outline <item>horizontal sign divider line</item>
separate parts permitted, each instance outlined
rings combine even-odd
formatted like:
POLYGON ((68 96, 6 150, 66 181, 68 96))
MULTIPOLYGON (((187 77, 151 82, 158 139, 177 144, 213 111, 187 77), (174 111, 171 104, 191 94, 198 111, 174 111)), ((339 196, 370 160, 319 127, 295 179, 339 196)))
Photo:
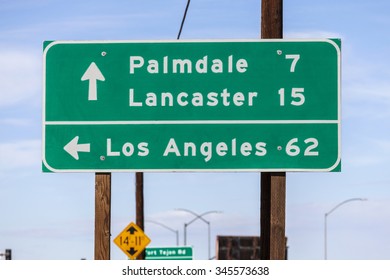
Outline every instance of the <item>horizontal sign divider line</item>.
POLYGON ((193 120, 187 121, 46 121, 44 125, 147 125, 170 124, 226 124, 340 124, 340 120, 260 120, 215 120, 211 121, 193 120))

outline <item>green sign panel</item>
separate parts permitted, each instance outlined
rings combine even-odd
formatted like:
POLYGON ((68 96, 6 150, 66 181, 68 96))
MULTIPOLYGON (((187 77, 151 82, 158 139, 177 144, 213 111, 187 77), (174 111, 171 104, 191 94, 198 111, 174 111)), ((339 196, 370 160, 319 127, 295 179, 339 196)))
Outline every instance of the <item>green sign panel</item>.
POLYGON ((164 247, 158 248, 159 247, 152 248, 154 247, 150 248, 146 248, 145 251, 145 259, 148 260, 192 260, 193 258, 193 251, 192 247, 164 247))
POLYGON ((340 42, 336 40, 309 40, 305 41, 273 40, 255 40, 251 41, 159 41, 155 42, 101 41, 85 41, 80 42, 64 41, 46 42, 44 50, 43 170, 52 172, 147 171, 202 171, 206 170, 225 171, 332 171, 340 165, 340 42))

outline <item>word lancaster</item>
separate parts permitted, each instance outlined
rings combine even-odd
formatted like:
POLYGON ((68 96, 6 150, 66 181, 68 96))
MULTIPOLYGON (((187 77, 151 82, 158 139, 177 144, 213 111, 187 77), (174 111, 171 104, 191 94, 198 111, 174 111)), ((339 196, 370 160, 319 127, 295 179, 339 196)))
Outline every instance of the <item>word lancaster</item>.
POLYGON ((255 100, 258 96, 258 92, 251 91, 246 93, 238 92, 232 93, 225 88, 219 92, 210 92, 205 94, 200 92, 189 93, 182 91, 176 95, 170 92, 162 92, 158 94, 149 91, 144 98, 136 97, 134 89, 129 89, 129 107, 141 107, 145 105, 151 107, 155 107, 159 106, 164 107, 172 107, 176 105, 183 107, 190 104, 195 107, 207 106, 212 107, 216 106, 220 104, 226 107, 234 105, 238 107, 243 106, 253 106, 255 100))

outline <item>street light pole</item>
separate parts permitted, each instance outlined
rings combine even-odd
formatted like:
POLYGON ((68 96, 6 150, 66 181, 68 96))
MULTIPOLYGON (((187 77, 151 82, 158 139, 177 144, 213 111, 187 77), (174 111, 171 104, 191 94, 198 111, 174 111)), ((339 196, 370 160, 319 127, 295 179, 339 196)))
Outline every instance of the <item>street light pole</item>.
POLYGON ((165 228, 170 231, 174 232, 176 235, 176 246, 179 246, 179 234, 178 230, 175 230, 169 227, 162 223, 154 221, 148 220, 145 221, 147 222, 159 225, 165 228))
POLYGON ((187 227, 191 224, 198 219, 200 219, 208 225, 208 259, 212 258, 211 257, 211 246, 210 241, 211 243, 211 237, 210 222, 204 219, 203 216, 213 213, 221 213, 221 211, 218 211, 214 210, 205 212, 201 214, 200 215, 192 211, 187 209, 180 208, 175 210, 187 212, 195 216, 195 218, 189 222, 184 224, 184 244, 186 247, 187 243, 187 227))
POLYGON ((368 199, 362 198, 351 198, 353 199, 348 199, 338 204, 329 211, 330 212, 325 213, 324 218, 324 259, 327 260, 327 217, 333 212, 341 206, 347 203, 354 201, 365 201, 368 199))

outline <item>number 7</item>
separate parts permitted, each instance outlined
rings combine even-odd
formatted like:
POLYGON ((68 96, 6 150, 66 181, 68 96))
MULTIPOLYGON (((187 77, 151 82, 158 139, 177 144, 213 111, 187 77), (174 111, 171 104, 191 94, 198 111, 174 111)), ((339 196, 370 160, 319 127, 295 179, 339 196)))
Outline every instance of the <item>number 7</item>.
POLYGON ((297 63, 300 58, 300 55, 298 54, 289 54, 291 55, 286 55, 285 58, 288 59, 292 59, 291 67, 290 68, 290 72, 295 72, 295 68, 297 63))

